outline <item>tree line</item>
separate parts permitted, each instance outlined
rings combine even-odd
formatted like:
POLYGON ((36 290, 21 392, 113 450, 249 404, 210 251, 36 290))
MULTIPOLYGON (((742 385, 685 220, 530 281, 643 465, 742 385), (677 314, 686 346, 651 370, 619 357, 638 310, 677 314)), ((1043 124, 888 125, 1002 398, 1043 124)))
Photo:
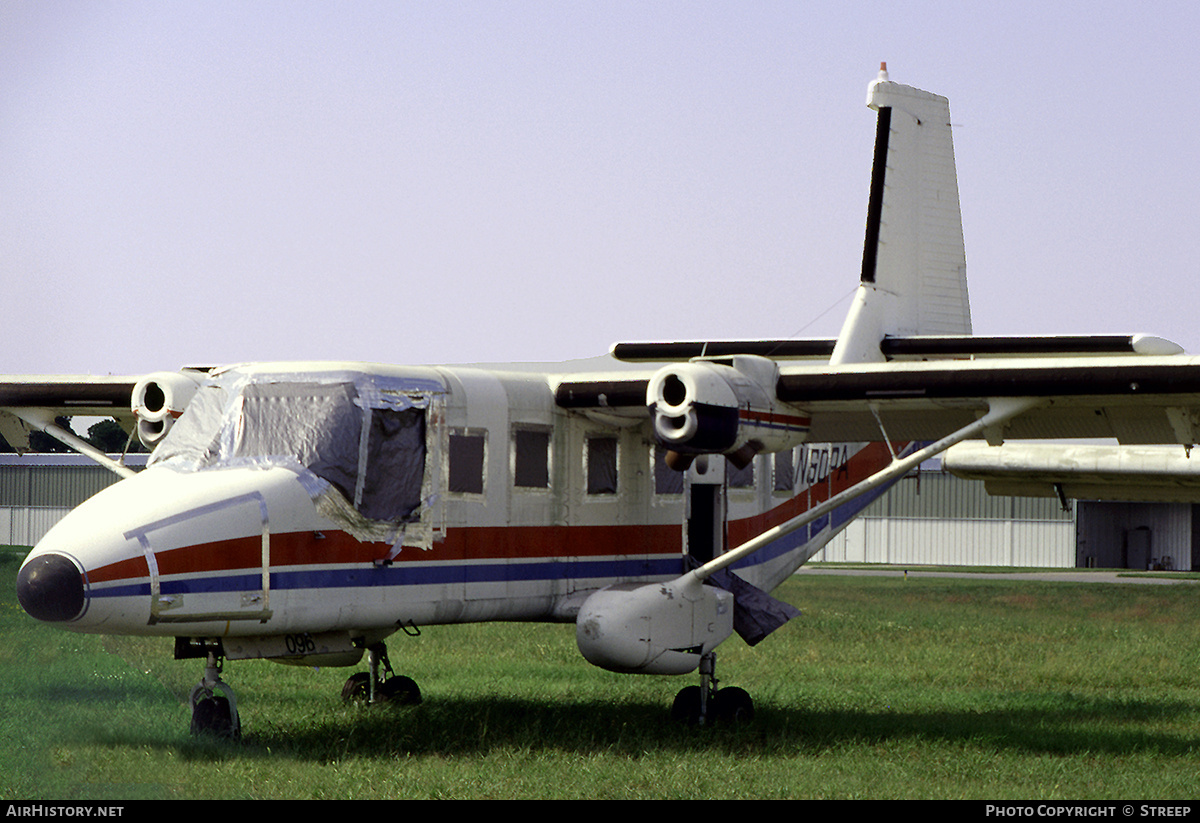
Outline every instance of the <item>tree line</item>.
MULTIPOLYGON (((83 439, 95 447, 108 454, 133 453, 144 453, 146 450, 135 436, 130 443, 130 434, 114 419, 108 418, 99 421, 88 427, 86 434, 76 432, 83 439)), ((55 438, 41 431, 32 431, 29 437, 30 453, 73 453, 71 448, 55 438)), ((62 428, 74 432, 71 424, 72 418, 65 416, 57 416, 56 423, 62 428)), ((0 453, 13 453, 17 450, 0 436, 0 453)))

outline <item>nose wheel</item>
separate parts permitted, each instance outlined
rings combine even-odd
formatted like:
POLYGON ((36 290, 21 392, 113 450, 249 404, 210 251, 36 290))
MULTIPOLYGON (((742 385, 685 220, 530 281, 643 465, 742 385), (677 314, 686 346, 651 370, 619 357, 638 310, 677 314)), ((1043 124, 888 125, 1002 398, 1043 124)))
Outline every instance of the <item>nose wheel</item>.
POLYGON ((746 723, 752 720, 754 715, 753 701, 746 691, 738 687, 717 688, 718 680, 715 675, 715 651, 702 656, 700 669, 701 685, 684 687, 676 696, 671 711, 673 720, 692 726, 710 725, 714 722, 725 723, 746 723))
POLYGON ((423 701, 418 685, 412 678, 394 673, 389 661, 385 644, 381 642, 367 647, 369 672, 358 672, 347 679, 342 690, 342 697, 345 702, 389 703, 395 705, 415 705, 423 701), (381 667, 386 676, 381 677, 380 672, 381 667))
POLYGON ((203 679, 194 687, 190 695, 190 704, 192 713, 191 730, 192 735, 209 735, 236 740, 241 738, 240 720, 233 690, 221 680, 222 658, 210 650, 207 656, 207 662, 203 679))

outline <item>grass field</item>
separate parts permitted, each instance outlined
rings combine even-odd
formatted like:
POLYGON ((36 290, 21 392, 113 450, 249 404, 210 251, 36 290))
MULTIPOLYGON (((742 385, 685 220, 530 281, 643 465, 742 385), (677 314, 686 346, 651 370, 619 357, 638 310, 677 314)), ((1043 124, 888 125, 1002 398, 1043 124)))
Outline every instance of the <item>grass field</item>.
POLYGON ((189 737, 186 695, 201 673, 201 661, 173 661, 170 640, 114 639, 70 634, 39 625, 20 612, 13 585, 21 553, 0 550, 0 796, 6 799, 270 798, 796 798, 1193 799, 1200 775, 1200 586, 1102 584, 828 576, 795 578, 776 592, 805 613, 752 650, 735 638, 720 648, 718 670, 725 683, 750 690, 758 715, 748 727, 691 729, 673 726, 667 714, 674 692, 695 679, 613 675, 587 665, 575 650, 573 625, 508 625, 427 627, 419 638, 395 637, 389 645, 394 667, 421 683, 426 702, 414 707, 346 707, 338 697, 348 669, 305 670, 257 661, 230 663, 223 677, 236 689, 245 727, 241 744, 189 737))

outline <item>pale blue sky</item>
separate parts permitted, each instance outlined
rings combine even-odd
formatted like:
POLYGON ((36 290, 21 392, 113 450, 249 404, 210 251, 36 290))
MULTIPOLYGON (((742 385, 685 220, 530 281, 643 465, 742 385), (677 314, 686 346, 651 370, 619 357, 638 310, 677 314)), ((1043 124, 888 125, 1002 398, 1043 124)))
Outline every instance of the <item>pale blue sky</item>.
POLYGON ((892 78, 951 98, 975 330, 979 333, 1152 332, 1200 353, 1200 266, 1196 258, 1199 114, 1194 91, 1199 5, 1186 2, 825 3, 821 2, 120 2, 0 0, 0 269, 6 289, 0 372, 128 373, 252 359, 348 358, 404 363, 569 359, 603 353, 614 340, 835 335, 858 277, 874 128, 865 88, 885 59, 892 78))

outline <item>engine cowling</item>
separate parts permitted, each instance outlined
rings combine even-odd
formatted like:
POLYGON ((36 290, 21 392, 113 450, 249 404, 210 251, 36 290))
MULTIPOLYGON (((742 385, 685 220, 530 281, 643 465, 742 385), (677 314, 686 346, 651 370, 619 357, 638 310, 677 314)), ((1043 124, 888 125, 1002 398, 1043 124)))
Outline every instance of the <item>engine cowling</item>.
POLYGON ((668 583, 616 585, 595 592, 585 600, 577 617, 577 644, 585 659, 599 667, 620 673, 684 674, 697 670, 702 655, 711 651, 733 633, 734 596, 728 591, 682 578, 668 583))
POLYGON ((159 372, 144 377, 135 384, 131 400, 131 408, 137 421, 137 436, 144 446, 151 449, 164 437, 194 395, 199 385, 199 379, 182 372, 159 372))
POLYGON ((775 388, 779 377, 778 366, 771 359, 750 355, 741 355, 721 360, 696 360, 667 366, 655 373, 647 386, 647 401, 653 417, 656 439, 667 449, 684 455, 753 453, 778 451, 805 442, 810 419, 798 410, 777 400, 775 388))

